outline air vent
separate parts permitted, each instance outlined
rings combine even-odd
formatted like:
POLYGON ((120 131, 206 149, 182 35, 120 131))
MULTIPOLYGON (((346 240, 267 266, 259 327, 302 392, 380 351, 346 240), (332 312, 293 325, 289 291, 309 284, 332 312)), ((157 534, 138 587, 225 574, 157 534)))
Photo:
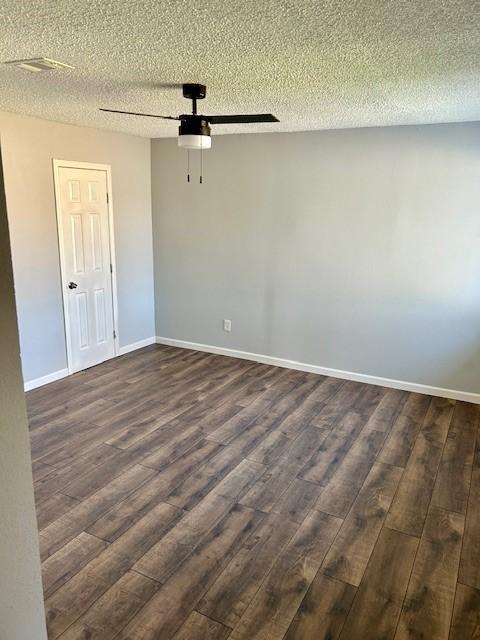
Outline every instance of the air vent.
POLYGON ((31 59, 6 61, 5 64, 16 66, 22 69, 35 73, 45 71, 64 69, 71 69, 75 68, 70 65, 47 58, 35 58, 31 59))

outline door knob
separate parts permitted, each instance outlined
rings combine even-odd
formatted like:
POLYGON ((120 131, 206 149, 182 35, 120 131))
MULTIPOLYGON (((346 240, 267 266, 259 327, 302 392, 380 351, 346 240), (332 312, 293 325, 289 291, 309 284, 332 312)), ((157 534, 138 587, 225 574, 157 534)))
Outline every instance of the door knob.
POLYGON ((78 287, 77 283, 73 282, 69 282, 68 284, 68 288, 71 289, 76 289, 78 287))

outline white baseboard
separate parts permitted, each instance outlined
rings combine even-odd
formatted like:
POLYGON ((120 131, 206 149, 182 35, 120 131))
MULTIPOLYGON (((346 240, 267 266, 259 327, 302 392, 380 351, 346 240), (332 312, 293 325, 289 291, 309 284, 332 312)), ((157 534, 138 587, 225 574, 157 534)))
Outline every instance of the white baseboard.
POLYGON ((338 378, 355 381, 413 392, 453 399, 480 404, 480 394, 431 386, 404 381, 335 369, 259 354, 215 346, 156 336, 156 343, 161 344, 211 353, 255 361, 260 363, 318 374, 338 378))
POLYGON ((68 369, 63 369, 29 381, 24 381, 24 390, 29 391, 42 386, 58 380, 63 378, 69 375, 68 369))
MULTIPOLYGON (((63 378, 69 375, 69 369, 63 369, 29 381, 24 382, 24 390, 29 391, 63 378)), ((133 351, 156 343, 156 337, 151 337, 119 348, 119 355, 123 355, 133 351)))
POLYGON ((146 339, 120 347, 119 351, 119 355, 123 355, 129 353, 133 351, 156 343, 156 337, 151 337, 146 339))

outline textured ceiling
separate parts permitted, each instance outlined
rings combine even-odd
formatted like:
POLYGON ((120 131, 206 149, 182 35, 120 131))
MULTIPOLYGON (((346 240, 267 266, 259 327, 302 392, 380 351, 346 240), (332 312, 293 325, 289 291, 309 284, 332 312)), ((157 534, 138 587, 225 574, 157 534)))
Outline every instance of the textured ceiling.
POLYGON ((100 113, 98 107, 176 115, 186 111, 190 103, 183 99, 179 89, 160 89, 157 83, 200 82, 208 85, 207 99, 199 105, 203 114, 272 112, 282 121, 277 124, 216 126, 215 133, 297 130, 475 120, 480 119, 480 0, 212 0, 78 0, 34 1, 2 0, 0 7, 0 60, 46 56, 75 66, 75 70, 33 74, 0 64, 0 109, 60 121, 156 137, 176 135, 176 124, 149 119, 100 113))

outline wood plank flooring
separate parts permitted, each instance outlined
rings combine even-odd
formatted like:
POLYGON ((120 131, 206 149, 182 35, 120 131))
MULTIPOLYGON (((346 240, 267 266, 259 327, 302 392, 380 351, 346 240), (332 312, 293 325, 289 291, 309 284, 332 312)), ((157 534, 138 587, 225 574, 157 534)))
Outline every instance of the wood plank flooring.
POLYGON ((153 345, 28 393, 27 400, 49 640, 421 640, 466 640, 480 637, 480 406, 314 375, 205 353, 153 345))

